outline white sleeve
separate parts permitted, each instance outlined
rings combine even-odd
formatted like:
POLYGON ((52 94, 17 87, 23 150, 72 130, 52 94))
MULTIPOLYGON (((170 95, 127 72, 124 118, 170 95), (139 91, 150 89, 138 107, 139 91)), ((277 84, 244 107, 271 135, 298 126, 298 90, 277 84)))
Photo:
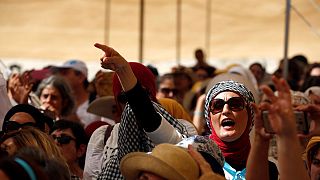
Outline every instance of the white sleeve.
POLYGON ((156 144, 165 143, 175 144, 181 141, 182 139, 182 135, 167 121, 162 117, 161 123, 160 125, 155 131, 151 132, 146 132, 146 133, 151 140, 156 144))
POLYGON ((0 130, 2 130, 3 120, 5 116, 8 111, 12 106, 7 93, 6 82, 6 81, 3 76, 3 75, 0 70, 0 130))
POLYGON ((95 130, 90 138, 87 148, 86 156, 85 165, 83 173, 83 179, 90 180, 97 179, 98 176, 101 171, 101 166, 103 153, 104 147, 104 142, 105 132, 108 126, 109 125, 105 125, 100 127, 95 130))
POLYGON ((178 119, 180 123, 181 123, 185 126, 187 131, 190 137, 191 136, 198 135, 197 129, 195 127, 192 123, 184 119, 178 119))

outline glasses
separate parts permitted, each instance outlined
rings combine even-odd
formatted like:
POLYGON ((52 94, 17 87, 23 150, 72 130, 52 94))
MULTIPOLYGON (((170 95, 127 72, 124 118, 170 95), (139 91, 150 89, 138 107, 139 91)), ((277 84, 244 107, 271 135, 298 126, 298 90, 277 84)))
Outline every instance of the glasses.
POLYGON ((55 140, 60 144, 69 144, 71 140, 77 141, 76 140, 76 139, 72 137, 67 135, 63 135, 59 136, 52 135, 52 138, 55 140))
POLYGON ((36 127, 36 124, 32 122, 28 122, 21 124, 15 121, 8 121, 5 127, 4 128, 4 132, 7 132, 5 133, 12 131, 18 130, 23 127, 28 126, 36 127))
POLYGON ((213 114, 215 114, 221 112, 223 109, 225 104, 228 104, 228 107, 233 111, 240 111, 244 109, 246 103, 245 102, 241 97, 233 97, 225 101, 222 99, 214 99, 211 101, 210 110, 213 114))
POLYGON ((175 95, 179 92, 178 91, 177 89, 163 88, 160 88, 160 92, 164 94, 166 94, 173 93, 171 94, 175 95))

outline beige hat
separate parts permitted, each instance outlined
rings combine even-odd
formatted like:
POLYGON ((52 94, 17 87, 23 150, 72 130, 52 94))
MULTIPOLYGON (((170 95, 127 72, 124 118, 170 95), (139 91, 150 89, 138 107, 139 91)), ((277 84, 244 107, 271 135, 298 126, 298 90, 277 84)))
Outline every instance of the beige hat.
POLYGON ((94 101, 90 103, 88 108, 87 111, 88 112, 93 114, 111 119, 115 118, 114 117, 113 115, 116 110, 116 104, 115 100, 113 96, 104 96, 99 98, 98 98, 94 100, 94 101))
POLYGON ((139 174, 143 171, 153 173, 169 180, 194 180, 199 178, 200 172, 199 167, 196 162, 187 151, 186 149, 170 144, 163 143, 157 146, 153 149, 151 153, 135 152, 130 153, 123 157, 120 163, 120 170, 125 179, 132 180, 138 178, 139 174))

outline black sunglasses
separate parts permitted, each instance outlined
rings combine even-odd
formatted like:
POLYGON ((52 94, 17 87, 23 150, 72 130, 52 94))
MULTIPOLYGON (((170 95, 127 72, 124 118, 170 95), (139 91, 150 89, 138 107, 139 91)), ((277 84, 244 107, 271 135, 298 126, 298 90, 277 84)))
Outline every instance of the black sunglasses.
POLYGON ((55 140, 60 144, 69 144, 71 140, 77 141, 76 140, 76 139, 72 137, 67 135, 63 135, 59 136, 52 135, 52 138, 55 140))
POLYGON ((160 92, 164 94, 166 94, 173 93, 171 94, 175 95, 179 92, 178 91, 177 89, 163 88, 160 88, 160 92))
POLYGON ((221 112, 223 109, 225 104, 229 104, 228 105, 230 109, 230 110, 235 111, 240 111, 244 109, 246 104, 242 97, 233 97, 225 101, 222 99, 213 99, 211 102, 210 108, 210 112, 212 112, 214 114, 221 112))
POLYGON ((23 127, 28 126, 36 127, 36 124, 32 122, 28 122, 21 124, 15 121, 8 121, 5 126, 4 128, 4 132, 7 133, 11 131, 19 130, 19 129, 23 127))

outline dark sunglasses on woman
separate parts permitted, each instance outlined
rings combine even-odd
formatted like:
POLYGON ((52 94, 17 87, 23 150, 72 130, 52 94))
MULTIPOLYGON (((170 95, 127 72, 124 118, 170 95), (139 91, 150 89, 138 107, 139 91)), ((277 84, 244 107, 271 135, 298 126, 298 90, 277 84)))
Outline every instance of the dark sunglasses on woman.
POLYGON ((225 104, 228 104, 229 109, 236 112, 236 111, 240 111, 244 109, 246 104, 242 97, 232 97, 231 98, 226 101, 225 101, 222 99, 214 99, 211 101, 210 108, 210 112, 212 112, 214 114, 221 112, 222 112, 223 109, 225 104))
POLYGON ((53 139, 55 140, 60 144, 69 144, 71 141, 72 140, 76 141, 76 139, 72 137, 67 135, 63 135, 59 136, 52 135, 53 139))
POLYGON ((4 132, 7 133, 11 131, 19 130, 19 129, 23 127, 28 126, 36 127, 36 124, 32 122, 29 122, 21 124, 15 121, 8 121, 5 127, 4 128, 4 132))

